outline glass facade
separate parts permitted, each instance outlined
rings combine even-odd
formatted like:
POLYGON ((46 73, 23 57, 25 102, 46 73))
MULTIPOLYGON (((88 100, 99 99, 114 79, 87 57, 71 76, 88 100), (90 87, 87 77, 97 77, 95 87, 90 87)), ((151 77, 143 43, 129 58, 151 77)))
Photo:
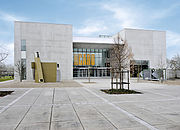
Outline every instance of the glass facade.
POLYGON ((79 48, 73 48, 73 77, 88 77, 90 73, 91 78, 92 77, 103 77, 110 76, 110 71, 109 66, 110 68, 109 57, 109 49, 101 49, 79 48), (87 68, 90 67, 89 69, 87 68))
POLYGON ((107 49, 94 49, 78 48, 74 48, 73 51, 73 66, 76 67, 85 67, 89 66, 94 67, 109 67, 107 63, 107 59, 109 58, 109 50, 107 49))

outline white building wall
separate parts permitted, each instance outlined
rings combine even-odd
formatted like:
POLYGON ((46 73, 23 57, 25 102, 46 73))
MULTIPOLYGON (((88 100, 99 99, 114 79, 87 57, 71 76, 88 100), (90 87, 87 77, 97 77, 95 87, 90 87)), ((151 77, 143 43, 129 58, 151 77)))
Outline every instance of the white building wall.
POLYGON ((164 31, 147 30, 137 29, 125 29, 120 32, 120 33, 127 41, 128 45, 132 48, 132 51, 134 55, 134 59, 137 60, 149 60, 150 64, 150 68, 159 68, 166 67, 166 32, 164 31))
POLYGON ((180 78, 180 70, 175 70, 177 71, 170 69, 165 70, 168 71, 166 73, 167 79, 178 78, 180 78))
POLYGON ((40 53, 40 58, 42 62, 58 62, 56 63, 60 65, 60 76, 61 80, 68 80, 73 78, 73 58, 72 37, 72 25, 54 24, 40 23, 20 22, 15 22, 15 34, 14 38, 15 50, 15 59, 14 57, 15 62, 13 63, 17 63, 17 61, 21 59, 21 39, 27 40, 26 41, 26 64, 27 80, 32 80, 33 78, 31 66, 31 62, 34 62, 34 55, 35 51, 40 53))

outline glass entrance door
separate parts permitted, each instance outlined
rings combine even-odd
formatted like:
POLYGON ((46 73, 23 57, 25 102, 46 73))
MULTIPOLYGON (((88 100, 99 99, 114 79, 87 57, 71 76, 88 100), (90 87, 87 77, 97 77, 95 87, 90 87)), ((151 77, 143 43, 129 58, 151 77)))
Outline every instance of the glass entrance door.
POLYGON ((102 67, 100 68, 90 68, 88 71, 88 68, 74 68, 73 71, 73 77, 88 77, 88 75, 89 77, 88 72, 90 72, 90 77, 109 77, 110 75, 110 68, 106 67, 102 67))

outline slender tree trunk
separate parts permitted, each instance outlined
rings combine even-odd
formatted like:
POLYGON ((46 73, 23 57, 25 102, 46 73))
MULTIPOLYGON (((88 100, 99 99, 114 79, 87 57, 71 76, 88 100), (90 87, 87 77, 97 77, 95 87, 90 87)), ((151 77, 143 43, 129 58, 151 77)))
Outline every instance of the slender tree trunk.
POLYGON ((111 88, 113 91, 113 72, 111 70, 111 88))
POLYGON ((118 90, 118 74, 116 74, 116 90, 118 90))
POLYGON ((88 66, 88 80, 90 84, 90 71, 88 66))

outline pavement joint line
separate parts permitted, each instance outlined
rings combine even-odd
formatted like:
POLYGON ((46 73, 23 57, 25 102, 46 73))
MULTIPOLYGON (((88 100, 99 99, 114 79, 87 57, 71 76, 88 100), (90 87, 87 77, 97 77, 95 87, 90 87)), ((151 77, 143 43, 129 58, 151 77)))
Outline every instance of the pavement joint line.
POLYGON ((0 115, 2 113, 15 103, 18 101, 32 90, 34 89, 32 88, 28 90, 20 96, 14 100, 6 106, 4 107, 0 110, 0 115))
MULTIPOLYGON (((51 130, 52 119, 53 109, 53 105, 51 106, 51 110, 50 119, 49 126, 49 130, 51 130)), ((55 89, 54 87, 53 91, 52 104, 53 104, 54 104, 54 97, 55 93, 55 89)))
POLYGON ((98 110, 95 106, 91 105, 92 106, 94 107, 96 111, 106 119, 116 130, 118 130, 118 129, 106 116, 98 110))
POLYGON ((66 92, 68 96, 68 98, 71 103, 73 109, 81 125, 83 129, 84 130, 85 130, 84 126, 83 125, 77 112, 75 109, 75 108, 67 92, 67 89, 66 92))
MULTIPOLYGON (((27 111, 24 115, 23 117, 18 124, 15 129, 16 130, 19 126, 25 117, 32 107, 34 105, 30 105, 29 109, 27 111)), ((36 102, 40 95, 41 95, 42 92, 42 90, 34 101, 33 104, 36 102)))
POLYGON ((95 93, 89 89, 87 88, 82 88, 84 89, 91 93, 92 94, 100 98, 101 99, 105 102, 107 102, 107 103, 115 108, 128 116, 132 119, 133 119, 146 127, 152 130, 159 130, 153 126, 152 125, 148 123, 136 116, 135 116, 132 114, 126 111, 118 106, 117 106, 114 104, 110 102, 106 99, 95 93))
MULTIPOLYGON (((118 130, 118 129, 108 118, 95 107, 94 104, 90 104, 103 118, 104 116, 104 119, 108 121, 116 130, 118 130)), ((88 101, 86 97, 83 95, 82 94, 80 91, 81 96, 88 101)))

